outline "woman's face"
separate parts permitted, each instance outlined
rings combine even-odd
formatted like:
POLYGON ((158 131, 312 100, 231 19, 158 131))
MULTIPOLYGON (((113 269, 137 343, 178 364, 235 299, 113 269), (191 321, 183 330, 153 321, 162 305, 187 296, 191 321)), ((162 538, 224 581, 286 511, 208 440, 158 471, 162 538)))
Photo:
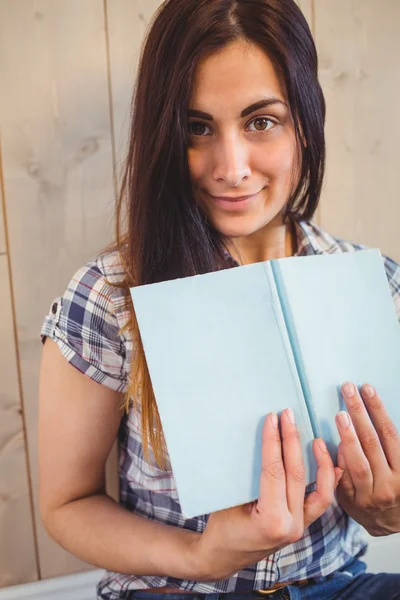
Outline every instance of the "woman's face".
POLYGON ((214 227, 226 236, 235 237, 250 236, 272 222, 281 224, 283 210, 293 188, 292 176, 296 151, 295 134, 283 90, 272 63, 268 57, 258 46, 237 42, 204 60, 197 72, 189 113, 189 124, 190 144, 188 152, 190 174, 196 202, 201 203, 214 227))

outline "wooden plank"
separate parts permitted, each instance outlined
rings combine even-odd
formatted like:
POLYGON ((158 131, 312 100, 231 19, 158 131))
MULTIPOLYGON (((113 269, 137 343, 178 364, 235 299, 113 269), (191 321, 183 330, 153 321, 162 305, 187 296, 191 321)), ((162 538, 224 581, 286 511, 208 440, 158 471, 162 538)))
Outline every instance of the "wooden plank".
MULTIPOLYGON (((315 27, 314 18, 314 4, 315 0, 295 0, 306 18, 313 36, 314 38, 314 25, 315 27)), ((321 219, 321 209, 319 205, 313 217, 313 221, 320 225, 321 219)))
POLYGON ((28 484, 27 463, 27 450, 25 444, 20 395, 18 385, 17 367, 7 257, 0 255, 0 343, 0 502, 0 588, 37 580, 38 576, 35 554, 33 522, 28 484))
POLYGON ((6 252, 5 233, 4 228, 4 224, 1 203, 0 205, 0 256, 4 255, 6 252))
POLYGON ((136 78, 141 46, 149 23, 157 8, 162 4, 162 0, 114 0, 106 0, 107 15, 112 97, 112 106, 115 136, 115 145, 117 172, 120 176, 127 149, 130 123, 130 110, 134 85, 136 78))
POLYGON ((1 158, 1 136, 0 139, 0 256, 6 254, 6 246, 5 233, 4 222, 3 201, 2 202, 3 195, 3 191, 2 193, 3 188, 2 167, 1 168, 2 163, 1 158))
POLYGON ((327 103, 327 173, 321 210, 323 227, 341 237, 381 248, 383 252, 400 261, 400 241, 398 230, 400 219, 400 204, 398 200, 398 141, 400 134, 400 121, 398 117, 398 107, 400 92, 400 74, 397 57, 400 51, 400 42, 397 25, 400 19, 400 3, 396 0, 377 3, 373 0, 319 0, 315 4, 315 36, 320 59, 320 77, 327 103))
POLYGON ((4 180, 15 296, 18 338, 29 445, 29 455, 33 481, 41 574, 44 578, 76 572, 92 568, 65 551, 48 537, 40 523, 37 499, 37 391, 41 346, 39 334, 43 318, 53 298, 63 292, 74 271, 97 253, 112 237, 111 217, 113 206, 112 163, 104 8, 100 0, 20 0, 12 2, 0 1, 0 79, 3 85, 0 100, 4 180))

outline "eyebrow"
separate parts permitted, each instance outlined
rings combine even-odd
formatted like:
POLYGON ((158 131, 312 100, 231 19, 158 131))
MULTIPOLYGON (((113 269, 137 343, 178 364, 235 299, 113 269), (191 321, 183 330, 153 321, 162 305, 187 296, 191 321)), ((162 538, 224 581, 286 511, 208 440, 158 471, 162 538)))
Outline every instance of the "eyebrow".
MULTIPOLYGON (((260 109, 276 104, 280 104, 287 107, 287 103, 279 99, 274 97, 270 97, 259 101, 251 105, 243 110, 241 114, 241 118, 245 117, 260 109)), ((198 110, 190 109, 188 111, 188 117, 195 117, 205 119, 203 120, 213 121, 213 116, 207 113, 198 110)))

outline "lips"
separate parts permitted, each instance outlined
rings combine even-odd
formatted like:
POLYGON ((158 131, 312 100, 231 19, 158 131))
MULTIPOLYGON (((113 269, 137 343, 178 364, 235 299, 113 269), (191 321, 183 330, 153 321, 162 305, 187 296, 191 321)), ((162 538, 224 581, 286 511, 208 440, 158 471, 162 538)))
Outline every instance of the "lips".
POLYGON ((233 202, 240 202, 248 199, 253 197, 257 195, 257 193, 256 193, 248 195, 235 197, 221 196, 223 197, 221 197, 210 195, 213 199, 218 201, 233 202))
POLYGON ((231 197, 227 196, 223 197, 218 197, 208 194, 209 198, 213 201, 213 203, 221 209, 225 211, 232 212, 240 212, 244 211, 250 207, 256 200, 259 194, 260 193, 255 193, 257 194, 243 196, 231 197))

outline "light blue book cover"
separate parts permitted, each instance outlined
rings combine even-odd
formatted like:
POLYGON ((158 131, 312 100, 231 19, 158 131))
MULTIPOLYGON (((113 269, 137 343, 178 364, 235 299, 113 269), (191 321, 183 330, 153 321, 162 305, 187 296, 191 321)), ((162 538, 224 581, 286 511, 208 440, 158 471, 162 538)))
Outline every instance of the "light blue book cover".
POLYGON ((371 382, 378 390, 396 424, 400 426, 400 330, 380 252, 376 249, 350 253, 279 259, 197 276, 132 288, 131 293, 182 509, 186 517, 193 517, 252 501, 258 497, 261 462, 261 433, 264 418, 271 410, 279 413, 286 407, 293 407, 300 434, 306 465, 308 483, 314 481, 316 467, 311 448, 312 439, 322 434, 335 461, 338 438, 335 422, 335 414, 344 408, 339 386, 348 379, 360 386, 365 382, 371 382))

